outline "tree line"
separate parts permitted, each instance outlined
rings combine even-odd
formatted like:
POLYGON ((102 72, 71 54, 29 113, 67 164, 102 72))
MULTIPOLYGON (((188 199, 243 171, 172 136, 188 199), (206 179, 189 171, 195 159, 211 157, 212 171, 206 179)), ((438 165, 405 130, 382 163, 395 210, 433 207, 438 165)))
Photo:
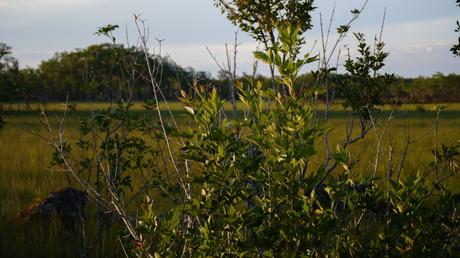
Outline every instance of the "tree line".
MULTIPOLYGON (((18 60, 11 55, 11 48, 5 44, 0 45, 2 55, 0 59, 0 102, 26 102, 37 101, 41 102, 70 100, 75 101, 116 101, 124 99, 140 100, 152 94, 152 88, 149 82, 150 78, 145 59, 144 52, 134 47, 127 48, 123 45, 105 44, 92 45, 83 49, 77 49, 71 52, 56 53, 52 58, 41 62, 37 68, 28 68, 20 69, 18 60)), ((182 89, 187 90, 194 80, 209 84, 211 76, 204 72, 198 72, 190 68, 183 68, 170 59, 166 57, 149 54, 148 59, 153 70, 154 80, 159 83, 163 93, 167 99, 176 99, 176 92, 182 89)))
MULTIPOLYGON (((83 49, 79 49, 69 52, 56 53, 52 58, 42 61, 37 68, 20 68, 18 60, 11 55, 11 47, 0 42, 0 104, 16 102, 46 102, 67 100, 72 101, 96 101, 143 100, 148 96, 152 96, 152 89, 143 51, 137 48, 107 43, 89 46, 83 49)), ((387 87, 387 99, 392 98, 404 103, 425 102, 451 102, 460 100, 460 74, 447 74, 437 73, 431 76, 412 78, 406 78, 395 76, 392 81, 387 87)), ((188 93, 196 82, 201 85, 210 85, 217 88, 221 96, 231 98, 230 81, 225 74, 219 74, 214 78, 209 73, 182 67, 169 58, 150 54, 148 58, 153 70, 154 79, 158 82, 166 99, 175 101, 181 89, 188 93)), ((344 76, 339 74, 330 79, 331 88, 335 90, 337 98, 345 98, 347 87, 341 87, 341 82, 344 76)), ((299 77, 296 88, 300 90, 304 86, 319 86, 314 73, 305 73, 299 77)), ((265 88, 273 87, 271 78, 259 75, 255 78, 251 75, 242 74, 237 80, 246 81, 255 79, 261 82, 265 88)), ((319 98, 325 95, 319 91, 319 98)))

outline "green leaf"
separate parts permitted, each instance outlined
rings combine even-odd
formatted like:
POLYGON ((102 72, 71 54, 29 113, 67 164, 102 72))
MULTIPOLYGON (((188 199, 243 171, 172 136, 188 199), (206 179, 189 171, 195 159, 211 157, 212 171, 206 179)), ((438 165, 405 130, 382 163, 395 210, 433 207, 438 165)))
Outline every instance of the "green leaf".
POLYGON ((271 63, 270 57, 265 53, 261 51, 254 51, 253 54, 256 59, 263 62, 267 64, 271 63))
POLYGON ((185 111, 189 114, 193 116, 195 115, 195 113, 192 107, 186 106, 184 106, 185 111))

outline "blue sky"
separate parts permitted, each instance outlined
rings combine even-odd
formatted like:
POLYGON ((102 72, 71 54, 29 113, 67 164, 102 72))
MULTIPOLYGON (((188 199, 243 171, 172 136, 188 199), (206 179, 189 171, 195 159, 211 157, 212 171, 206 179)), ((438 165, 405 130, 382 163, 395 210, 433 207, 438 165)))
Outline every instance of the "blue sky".
MULTIPOLYGON (((225 42, 232 43, 236 28, 228 22, 212 4, 213 0, 30 0, 0 0, 0 41, 12 46, 14 56, 18 58, 22 67, 28 66, 35 67, 43 60, 52 57, 55 52, 72 50, 76 48, 83 48, 91 44, 102 42, 106 39, 93 35, 98 27, 108 24, 118 24, 122 28, 117 35, 121 41, 125 41, 125 23, 128 33, 130 42, 135 43, 137 38, 132 18, 134 13, 143 15, 150 32, 151 47, 158 49, 154 38, 167 39, 163 42, 162 53, 168 55, 180 65, 215 73, 218 69, 207 52, 206 47, 210 48, 217 56, 219 60, 225 61, 225 42)), ((455 0, 370 0, 362 17, 352 27, 352 31, 364 32, 371 40, 379 31, 384 9, 388 8, 383 38, 386 43, 386 49, 390 54, 387 63, 386 71, 406 76, 430 75, 438 71, 445 73, 460 72, 460 58, 454 58, 448 50, 458 37, 454 31, 456 19, 460 19, 460 8, 455 7, 455 0)), ((241 44, 238 57, 238 71, 250 73, 252 69, 252 53, 258 45, 249 37, 240 31, 239 40, 241 44)), ((317 0, 318 9, 312 14, 315 28, 305 34, 308 43, 310 44, 320 37, 319 28, 319 14, 329 18, 335 1, 327 0, 317 0)), ((336 0, 336 13, 333 23, 334 28, 345 22, 350 16, 349 10, 359 7, 363 0, 336 0)), ((353 48, 355 43, 350 35, 343 43, 353 48)), ((262 66, 260 72, 267 71, 262 66)))

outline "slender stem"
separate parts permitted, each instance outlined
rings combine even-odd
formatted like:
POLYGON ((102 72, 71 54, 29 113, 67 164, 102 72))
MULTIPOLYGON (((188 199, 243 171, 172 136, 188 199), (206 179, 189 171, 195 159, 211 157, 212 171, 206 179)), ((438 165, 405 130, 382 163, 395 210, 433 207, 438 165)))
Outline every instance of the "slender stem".
MULTIPOLYGON (((144 54, 146 60, 146 64, 149 72, 150 82, 152 86, 155 102, 155 103, 159 103, 158 99, 159 100, 157 92, 161 90, 159 86, 156 82, 153 73, 151 65, 149 59, 149 55, 147 49, 147 40, 145 35, 141 31, 139 21, 140 21, 139 17, 135 15, 135 22, 139 35, 141 39, 141 44, 144 54)), ((183 189, 187 197, 187 200, 191 198, 190 194, 181 176, 173 155, 171 145, 165 127, 163 119, 161 112, 160 105, 156 105, 156 109, 158 114, 159 121, 165 140, 171 162, 177 175, 180 185, 183 189)))

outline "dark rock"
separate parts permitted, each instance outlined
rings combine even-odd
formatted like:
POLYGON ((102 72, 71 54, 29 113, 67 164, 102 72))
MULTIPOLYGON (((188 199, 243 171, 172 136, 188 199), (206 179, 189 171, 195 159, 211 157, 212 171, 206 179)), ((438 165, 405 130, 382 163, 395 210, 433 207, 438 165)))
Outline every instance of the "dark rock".
POLYGON ((72 188, 65 188, 65 189, 51 193, 48 197, 41 201, 35 201, 18 213, 17 219, 23 222, 33 221, 37 219, 49 219, 54 216, 58 216, 64 223, 73 225, 78 222, 82 214, 87 199, 86 197, 86 193, 72 188))

